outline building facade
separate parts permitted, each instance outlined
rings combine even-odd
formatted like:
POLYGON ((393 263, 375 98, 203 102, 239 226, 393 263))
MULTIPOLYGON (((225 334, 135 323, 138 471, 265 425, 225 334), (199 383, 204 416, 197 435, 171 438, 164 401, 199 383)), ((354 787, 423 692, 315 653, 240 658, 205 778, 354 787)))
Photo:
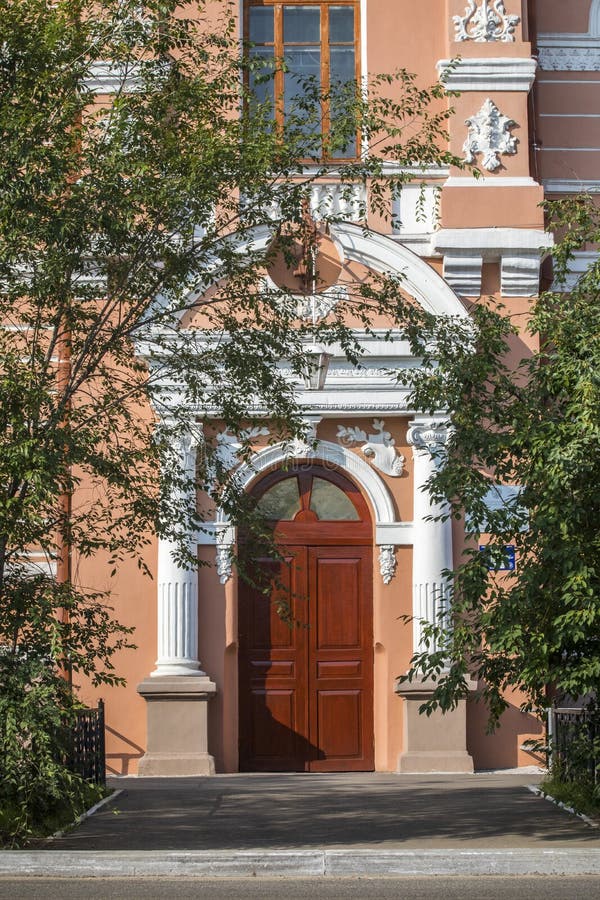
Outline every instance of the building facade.
MULTIPOLYGON (((206 533, 189 535, 206 566, 193 573, 177 567, 167 542, 154 541, 147 560, 156 578, 149 582, 133 565, 122 567, 112 587, 117 619, 136 628, 137 651, 122 654, 117 663, 129 686, 101 691, 107 705, 109 771, 119 774, 197 774, 245 770, 457 772, 535 764, 540 759, 522 746, 527 738, 541 736, 541 723, 519 711, 516 695, 498 733, 485 734, 486 710, 469 699, 448 715, 419 716, 417 709, 433 688, 429 683, 399 684, 420 641, 420 620, 434 620, 447 600, 442 572, 459 559, 464 537, 451 521, 431 521, 437 510, 422 489, 446 434, 442 421, 408 408, 407 393, 386 371, 417 364, 399 333, 391 342, 368 338, 363 366, 354 369, 335 348, 320 390, 297 385, 311 439, 291 447, 270 442, 269 421, 254 431, 255 458, 238 475, 276 524, 278 538, 292 564, 279 572, 280 588, 302 628, 290 628, 276 611, 237 578, 230 552, 238 537, 234 525, 218 514, 206 533)), ((405 67, 427 84, 439 76, 458 94, 449 126, 449 149, 480 169, 481 178, 459 169, 430 168, 401 191, 396 222, 365 234, 355 220, 358 205, 336 193, 335 181, 313 186, 315 207, 326 196, 344 215, 329 236, 335 271, 328 303, 351 275, 365 271, 402 273, 407 292, 432 313, 467 316, 468 304, 490 295, 504 302, 513 314, 524 313, 540 288, 543 254, 553 241, 545 232, 541 200, 583 190, 599 192, 600 133, 600 0, 426 0, 302 0, 241 0, 240 27, 261 55, 285 55, 306 75, 343 79, 405 67)), ((193 440, 180 448, 180 465, 193 472, 196 448, 193 440)), ((87 564, 87 577, 104 584, 100 561, 87 564)), ((234 455, 236 437, 223 432, 218 439, 234 455)), ((93 704, 96 694, 83 684, 82 697, 93 704)), ((587 256, 581 253, 575 266, 585 267, 587 256)), ((521 353, 533 337, 522 335, 521 353)))

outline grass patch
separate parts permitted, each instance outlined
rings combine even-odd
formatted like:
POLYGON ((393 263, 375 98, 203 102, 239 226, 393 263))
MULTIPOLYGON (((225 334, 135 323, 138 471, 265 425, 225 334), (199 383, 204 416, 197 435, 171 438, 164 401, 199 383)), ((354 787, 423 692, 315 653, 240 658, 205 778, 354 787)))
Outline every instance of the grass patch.
POLYGON ((74 823, 77 818, 105 797, 112 793, 110 789, 100 785, 86 784, 80 791, 76 801, 69 798, 57 801, 49 807, 41 817, 30 824, 26 837, 20 830, 18 824, 22 817, 23 810, 9 803, 0 808, 0 847, 22 847, 31 842, 46 838, 58 831, 66 829, 74 823))
POLYGON ((543 781, 539 786, 543 793, 550 795, 553 799, 573 808, 577 812, 593 818, 600 818, 600 795, 598 786, 594 787, 592 780, 561 781, 551 776, 543 781))

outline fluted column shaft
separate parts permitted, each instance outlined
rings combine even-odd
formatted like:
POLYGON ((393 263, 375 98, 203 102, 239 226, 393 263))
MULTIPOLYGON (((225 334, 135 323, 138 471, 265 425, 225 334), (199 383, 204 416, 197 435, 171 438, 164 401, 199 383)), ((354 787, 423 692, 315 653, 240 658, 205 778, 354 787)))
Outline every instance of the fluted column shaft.
MULTIPOLYGON (((197 569, 184 568, 176 559, 177 544, 172 540, 160 538, 158 545, 157 597, 158 621, 158 656, 152 676, 177 675, 204 675, 198 657, 198 620, 197 569)), ((182 440, 173 449, 171 463, 178 464, 184 474, 190 478, 190 485, 194 484, 196 450, 190 438, 182 440)), ((190 508, 195 502, 195 491, 191 486, 185 499, 190 508)), ((189 548, 192 555, 196 553, 196 541, 190 535, 189 548)))
MULTIPOLYGON (((413 652, 424 650, 422 621, 437 624, 442 621, 449 602, 449 583, 442 573, 452 568, 452 526, 450 517, 443 521, 430 521, 449 511, 446 503, 435 503, 424 486, 435 471, 437 463, 436 456, 447 438, 447 429, 443 423, 424 417, 417 417, 409 425, 408 440, 413 449, 414 491, 413 533, 414 537, 413 556, 413 652)), ((438 650, 437 646, 430 646, 429 650, 438 650)))

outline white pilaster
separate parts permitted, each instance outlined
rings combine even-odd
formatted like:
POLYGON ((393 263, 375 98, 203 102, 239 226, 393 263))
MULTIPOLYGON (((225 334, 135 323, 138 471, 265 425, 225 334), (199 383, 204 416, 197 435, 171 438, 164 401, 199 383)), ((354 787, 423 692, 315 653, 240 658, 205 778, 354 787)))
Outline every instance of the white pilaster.
MULTIPOLYGON (((176 552, 177 544, 171 540, 160 538, 158 545, 157 598, 158 618, 158 655, 152 677, 179 675, 206 675, 201 669, 198 657, 198 617, 197 570, 185 568, 177 561, 176 552)), ((194 477, 195 471, 196 449, 191 436, 186 436, 173 447, 169 464, 177 465, 190 480, 190 489, 184 499, 191 508, 195 501, 194 477)), ((193 555, 196 551, 196 536, 190 535, 189 548, 193 555)))
MULTIPOLYGON (((413 652, 425 649, 422 640, 422 620, 435 624, 448 607, 449 585, 442 572, 452 568, 452 534, 451 519, 436 521, 430 520, 448 512, 447 504, 434 503, 425 485, 437 466, 436 454, 447 440, 447 429, 444 423, 427 417, 417 417, 410 423, 407 438, 413 449, 414 493, 413 542, 413 652)), ((439 648, 430 646, 433 651, 439 648)))

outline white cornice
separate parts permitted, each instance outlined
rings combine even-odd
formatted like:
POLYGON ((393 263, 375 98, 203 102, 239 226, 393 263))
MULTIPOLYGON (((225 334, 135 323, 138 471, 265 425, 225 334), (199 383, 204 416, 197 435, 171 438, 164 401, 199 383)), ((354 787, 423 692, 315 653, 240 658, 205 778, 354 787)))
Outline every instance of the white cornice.
POLYGON ((545 191, 549 193, 600 193, 600 180, 562 179, 544 179, 543 184, 545 191))
POLYGON ((529 176, 508 176, 498 175, 493 177, 485 176, 477 178, 470 176, 450 176, 444 183, 443 188, 450 187, 454 188, 459 187, 496 187, 500 188, 517 187, 521 188, 526 187, 539 187, 539 183, 529 176))
POLYGON ((535 78, 536 60, 528 57, 500 57, 498 58, 468 58, 452 61, 448 59, 439 60, 436 65, 440 79, 449 89, 461 91, 529 91, 535 78))
POLYGON ((554 282, 552 286, 552 290, 558 292, 567 292, 572 290, 581 277, 588 269, 592 264, 596 263, 599 257, 598 251, 575 251, 572 258, 569 263, 568 271, 564 282, 554 282))
POLYGON ((132 63, 128 66, 110 61, 96 61, 90 67, 89 76, 84 83, 86 88, 96 94, 114 94, 123 91, 133 91, 139 84, 139 64, 132 63))
POLYGON ((540 229, 500 228, 465 228, 463 229, 440 229, 433 237, 434 248, 439 252, 444 252, 448 250, 470 250, 481 253, 485 256, 497 256, 501 253, 508 251, 539 251, 553 246, 553 237, 540 229))

